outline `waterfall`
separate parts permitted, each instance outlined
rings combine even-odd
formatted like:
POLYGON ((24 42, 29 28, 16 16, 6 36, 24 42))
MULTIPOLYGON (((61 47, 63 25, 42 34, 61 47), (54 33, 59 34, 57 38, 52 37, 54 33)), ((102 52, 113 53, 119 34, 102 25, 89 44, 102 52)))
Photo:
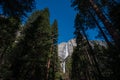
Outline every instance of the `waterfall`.
POLYGON ((65 61, 63 61, 63 73, 65 73, 65 61))
POLYGON ((63 59, 66 59, 67 58, 69 54, 68 53, 68 46, 66 42, 65 51, 65 58, 63 59))
POLYGON ((64 59, 62 63, 63 73, 65 73, 65 60, 68 56, 69 55, 68 50, 68 46, 66 42, 65 48, 64 55, 65 53, 64 59))

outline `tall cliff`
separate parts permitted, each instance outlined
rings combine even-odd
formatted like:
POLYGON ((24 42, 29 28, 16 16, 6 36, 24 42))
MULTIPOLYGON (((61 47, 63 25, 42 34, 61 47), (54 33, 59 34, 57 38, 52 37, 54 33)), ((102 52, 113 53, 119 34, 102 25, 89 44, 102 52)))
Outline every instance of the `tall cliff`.
POLYGON ((63 42, 58 45, 58 55, 60 59, 61 60, 65 60, 63 59, 67 58, 68 55, 69 57, 72 53, 73 51, 73 49, 76 45, 75 39, 72 39, 67 42, 63 42), (66 48, 67 48, 68 52, 68 54, 67 57, 66 55, 66 48), (66 47, 66 46, 67 46, 67 47, 66 47))
MULTIPOLYGON (((76 47, 76 43, 75 39, 72 39, 67 42, 63 42, 58 45, 58 55, 61 61, 65 60, 68 56, 71 56, 73 51, 74 47, 76 47), (66 57, 66 45, 68 49, 67 48, 68 52, 68 55, 66 57)), ((104 41, 98 40, 90 40, 89 42, 92 47, 94 48, 94 44, 98 44, 102 46, 106 47, 106 43, 104 41)))
MULTIPOLYGON (((63 42, 58 45, 58 54, 61 64, 60 62, 61 68, 64 74, 66 71, 66 63, 67 59, 71 57, 71 56, 73 52, 75 46, 76 48, 76 40, 74 39, 72 39, 67 42, 63 42)), ((102 46, 106 47, 106 45, 105 41, 97 40, 90 40, 89 42, 93 49, 94 47, 95 46, 93 45, 98 44, 102 46)))

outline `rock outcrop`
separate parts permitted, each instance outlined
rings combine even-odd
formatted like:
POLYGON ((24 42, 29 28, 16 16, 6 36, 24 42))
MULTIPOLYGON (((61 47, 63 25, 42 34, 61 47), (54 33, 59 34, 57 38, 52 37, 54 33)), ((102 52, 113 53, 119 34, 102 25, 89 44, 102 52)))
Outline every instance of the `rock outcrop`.
MULTIPOLYGON (((78 46, 76 44, 76 40, 74 39, 72 39, 67 42, 63 42, 58 45, 58 54, 60 61, 61 68, 64 74, 66 71, 66 66, 65 68, 67 58, 70 57, 71 57, 72 53, 73 53, 74 47, 78 46)), ((97 41, 99 40, 93 40, 89 41, 89 42, 93 49, 94 47, 95 46, 93 45, 98 44, 102 46, 106 47, 106 43, 103 41, 99 41, 101 40, 97 41)))
MULTIPOLYGON (((68 52, 68 56, 71 56, 73 52, 73 48, 76 47, 76 43, 75 39, 72 39, 67 42, 63 42, 58 45, 58 55, 60 59, 60 60, 64 60, 66 56, 67 59, 66 54, 66 46, 67 44, 68 52)), ((105 41, 97 40, 91 40, 89 41, 91 46, 94 48, 94 44, 98 44, 102 46, 106 47, 106 45, 105 41)))
POLYGON ((73 49, 76 45, 75 39, 72 39, 67 42, 63 42, 58 45, 58 55, 60 59, 60 60, 64 60, 66 57, 66 47, 67 45, 68 55, 68 56, 72 54, 73 50, 73 49))

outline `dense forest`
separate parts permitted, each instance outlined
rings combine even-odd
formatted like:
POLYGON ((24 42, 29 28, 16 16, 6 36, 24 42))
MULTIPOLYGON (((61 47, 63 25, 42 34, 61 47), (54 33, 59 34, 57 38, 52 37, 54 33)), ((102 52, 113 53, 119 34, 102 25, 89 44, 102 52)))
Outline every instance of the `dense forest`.
POLYGON ((32 11, 35 6, 35 0, 0 0, 0 9, 1 13, 0 18, 0 80, 120 80, 120 50, 119 52, 120 46, 120 22, 119 24, 120 16, 120 4, 119 0, 71 0, 71 6, 76 12, 76 17, 74 21, 74 26, 75 30, 73 34, 75 35, 76 42, 77 46, 74 49, 72 56, 69 56, 66 61, 67 61, 66 65, 67 69, 67 75, 63 75, 65 74, 61 71, 60 61, 58 55, 58 22, 56 19, 51 25, 50 22, 50 17, 49 8, 47 8, 40 10, 34 11, 28 18, 25 24, 22 23, 23 18, 27 16, 27 13, 32 11), (90 29, 95 29, 93 28, 98 28, 99 30, 99 35, 96 37, 102 38, 106 44, 106 46, 101 46, 97 44, 93 45, 92 47, 89 41, 89 35, 91 34, 87 34, 86 31, 90 29))

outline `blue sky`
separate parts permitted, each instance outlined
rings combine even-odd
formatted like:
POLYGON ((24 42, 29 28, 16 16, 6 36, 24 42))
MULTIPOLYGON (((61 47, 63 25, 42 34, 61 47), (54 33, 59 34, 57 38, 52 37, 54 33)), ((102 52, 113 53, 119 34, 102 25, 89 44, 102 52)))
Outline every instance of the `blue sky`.
MULTIPOLYGON (((39 10, 46 8, 49 8, 50 14, 50 23, 52 24, 55 18, 56 20, 57 18, 58 23, 59 35, 58 39, 58 43, 62 42, 66 42, 71 39, 74 38, 74 34, 73 36, 74 30, 74 21, 76 13, 72 7, 71 8, 71 3, 70 1, 72 0, 35 0, 36 6, 36 8, 32 11, 39 10)), ((96 35, 97 35, 98 29, 95 29, 87 31, 87 34, 89 34, 89 37, 87 37, 91 40, 94 40, 96 35)), ((26 17, 23 21, 23 25, 25 23, 26 19, 26 17)), ((32 13, 28 13, 28 17, 30 14, 32 13)), ((0 8, 0 13, 2 12, 0 8)), ((115 1, 119 1, 120 2, 119 0, 115 0, 115 1)))
MULTIPOLYGON (((45 8, 49 8, 50 14, 50 23, 52 24, 55 18, 56 20, 57 18, 58 23, 59 35, 58 39, 58 43, 65 42, 66 42, 71 39, 74 38, 74 34, 73 36, 74 30, 74 21, 76 13, 72 7, 71 6, 70 0, 36 0, 36 9, 34 10, 40 10, 45 8)), ((94 38, 97 33, 96 34, 96 29, 92 30, 91 30, 86 33, 91 34, 89 37, 89 39, 96 39, 94 38)))
POLYGON ((72 7, 69 5, 71 5, 70 0, 36 0, 36 10, 40 10, 45 8, 49 8, 50 14, 50 23, 52 24, 55 18, 56 20, 57 18, 58 23, 59 35, 58 40, 59 44, 61 42, 65 42, 73 38, 74 37, 73 32, 74 32, 74 28, 73 25, 74 27, 74 22, 75 14, 76 14, 72 7))

